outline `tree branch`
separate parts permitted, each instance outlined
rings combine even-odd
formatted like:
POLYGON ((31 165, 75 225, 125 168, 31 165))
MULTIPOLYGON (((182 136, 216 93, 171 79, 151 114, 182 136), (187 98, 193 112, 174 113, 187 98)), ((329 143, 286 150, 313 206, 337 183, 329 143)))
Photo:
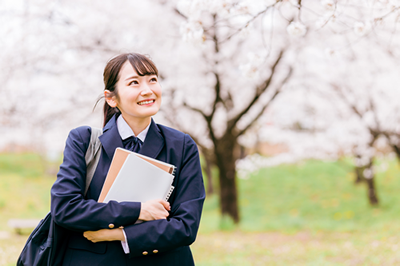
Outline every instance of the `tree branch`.
POLYGON ((245 28, 249 26, 251 22, 252 22, 258 17, 266 12, 271 8, 275 6, 279 1, 276 2, 276 3, 272 5, 267 7, 263 10, 258 13, 249 20, 246 22, 245 26, 238 29, 233 33, 227 37, 227 38, 222 41, 221 42, 221 43, 225 42, 229 40, 236 35, 245 28))
POLYGON ((221 102, 220 91, 221 87, 220 86, 220 81, 219 74, 214 72, 215 78, 216 78, 216 82, 214 86, 215 94, 215 99, 213 105, 212 110, 209 116, 208 116, 210 120, 212 120, 215 113, 218 102, 221 102))
POLYGON ((335 84, 331 84, 331 85, 338 93, 342 99, 348 106, 352 111, 362 119, 362 115, 356 107, 348 101, 346 97, 343 93, 339 86, 335 84))
POLYGON ((259 119, 266 109, 275 98, 281 91, 281 89, 283 86, 283 85, 287 83, 287 82, 290 78, 294 69, 290 68, 289 72, 285 78, 281 83, 277 90, 276 91, 272 96, 270 100, 266 103, 257 115, 253 119, 245 128, 238 132, 236 136, 238 137, 242 135, 259 119))
POLYGON ((375 106, 372 99, 370 97, 369 99, 370 109, 374 115, 374 119, 376 124, 376 131, 380 132, 381 130, 380 131, 381 126, 380 128, 380 123, 378 118, 375 106))
POLYGON ((238 114, 234 117, 228 121, 228 124, 227 131, 232 131, 236 125, 239 120, 247 113, 258 100, 263 93, 269 88, 271 81, 275 73, 276 68, 280 61, 283 55, 284 51, 285 50, 282 50, 271 68, 271 72, 269 76, 264 82, 262 85, 257 87, 256 92, 253 98, 247 106, 238 114))
MULTIPOLYGON (((213 105, 212 111, 210 115, 209 114, 209 119, 212 120, 215 113, 217 104, 221 101, 220 92, 221 87, 220 84, 220 80, 219 73, 215 72, 213 72, 215 76, 216 80, 216 82, 214 87, 215 93, 215 99, 213 105)), ((214 26, 213 36, 212 36, 214 44, 214 53, 217 54, 219 53, 219 39, 217 35, 217 32, 214 26)), ((216 14, 212 14, 214 23, 213 24, 215 25, 217 19, 217 15, 216 14)), ((218 61, 217 61, 213 63, 216 65, 218 65, 218 61)))
POLYGON ((396 132, 385 131, 379 132, 386 137, 389 142, 389 144, 392 148, 393 150, 396 154, 399 161, 400 161, 400 145, 398 143, 394 143, 391 138, 391 136, 396 135, 394 136, 400 137, 399 134, 394 133, 396 132))
POLYGON ((175 13, 182 17, 183 18, 187 20, 188 19, 187 16, 186 16, 180 12, 177 8, 174 8, 175 13))
POLYGON ((196 112, 202 115, 204 119, 205 119, 207 124, 208 132, 212 141, 215 147, 216 142, 217 144, 217 140, 214 134, 214 131, 212 127, 212 118, 211 116, 207 116, 203 111, 197 108, 190 106, 185 102, 183 102, 183 105, 191 110, 196 112))
POLYGON ((191 110, 201 114, 206 120, 208 116, 201 110, 197 108, 193 107, 189 105, 185 102, 183 102, 183 106, 189 108, 191 110))
MULTIPOLYGON (((335 84, 331 84, 339 94, 342 99, 355 114, 362 120, 363 118, 363 114, 358 110, 356 106, 349 102, 339 87, 335 84)), ((383 132, 381 132, 379 131, 378 123, 377 125, 377 129, 374 129, 367 125, 366 126, 372 136, 373 136, 375 140, 377 136, 383 132)), ((372 101, 370 101, 370 107, 372 112, 374 112, 372 101)), ((374 114, 375 116, 377 115, 375 114, 374 114)), ((377 121, 376 121, 377 123, 379 122, 377 121)))

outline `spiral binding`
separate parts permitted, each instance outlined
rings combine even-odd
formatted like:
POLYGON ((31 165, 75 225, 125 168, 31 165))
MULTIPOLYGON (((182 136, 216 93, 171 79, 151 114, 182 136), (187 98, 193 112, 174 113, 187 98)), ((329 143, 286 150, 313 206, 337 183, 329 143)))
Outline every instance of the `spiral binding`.
POLYGON ((174 189, 174 186, 171 186, 169 191, 167 195, 166 196, 165 201, 169 201, 168 200, 174 189))
POLYGON ((176 171, 176 167, 174 166, 173 165, 172 175, 175 176, 176 171))

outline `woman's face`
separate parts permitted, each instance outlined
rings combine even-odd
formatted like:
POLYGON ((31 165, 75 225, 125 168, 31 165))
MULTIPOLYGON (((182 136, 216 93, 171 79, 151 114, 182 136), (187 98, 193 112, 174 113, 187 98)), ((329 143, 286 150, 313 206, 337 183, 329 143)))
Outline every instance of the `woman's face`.
POLYGON ((161 95, 162 97, 161 87, 158 81, 158 77, 155 75, 151 75, 139 76, 130 63, 126 60, 121 69, 119 75, 119 79, 116 84, 116 88, 118 97, 107 98, 107 90, 106 93, 106 99, 110 106, 119 108, 124 119, 149 119, 159 111, 161 103, 161 95))

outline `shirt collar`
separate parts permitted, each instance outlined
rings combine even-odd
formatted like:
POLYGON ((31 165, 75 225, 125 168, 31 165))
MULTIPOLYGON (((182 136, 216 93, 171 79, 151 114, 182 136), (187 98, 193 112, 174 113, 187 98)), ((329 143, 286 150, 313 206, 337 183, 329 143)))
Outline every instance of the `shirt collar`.
MULTIPOLYGON (((136 136, 135 135, 133 131, 121 115, 117 118, 117 125, 118 131, 122 140, 124 140, 132 136, 136 136)), ((138 134, 137 138, 139 138, 144 144, 145 139, 151 123, 149 123, 149 124, 143 131, 138 134)))

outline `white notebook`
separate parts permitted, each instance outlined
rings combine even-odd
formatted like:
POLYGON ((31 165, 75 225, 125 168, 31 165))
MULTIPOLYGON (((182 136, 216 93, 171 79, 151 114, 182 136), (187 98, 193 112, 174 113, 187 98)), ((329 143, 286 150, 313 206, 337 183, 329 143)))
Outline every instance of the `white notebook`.
POLYGON ((112 200, 120 202, 124 201, 139 202, 143 202, 155 199, 163 199, 167 200, 173 189, 172 183, 174 178, 173 175, 157 167, 145 160, 133 154, 129 154, 119 171, 103 202, 106 203, 112 200))

